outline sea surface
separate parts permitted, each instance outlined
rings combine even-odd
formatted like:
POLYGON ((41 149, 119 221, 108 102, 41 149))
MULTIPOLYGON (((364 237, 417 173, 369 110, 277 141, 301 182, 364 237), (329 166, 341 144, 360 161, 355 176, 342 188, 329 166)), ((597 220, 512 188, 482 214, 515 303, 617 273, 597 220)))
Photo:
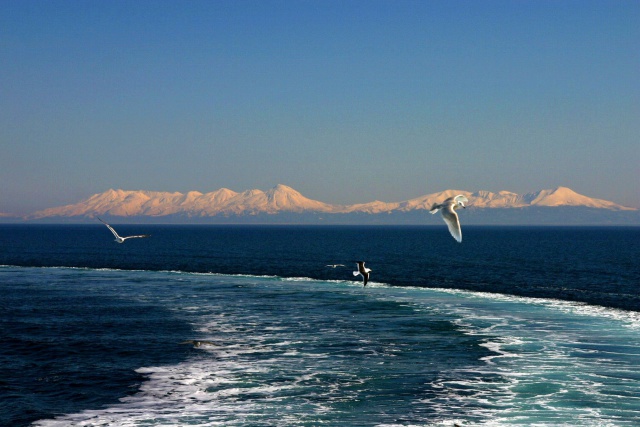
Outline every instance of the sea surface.
POLYGON ((0 426, 534 426, 640 426, 640 228, 594 227, 464 227, 461 245, 442 227, 224 226, 113 225, 121 235, 148 233, 152 237, 116 244, 108 229, 99 223, 92 225, 0 225, 0 426), (364 288, 361 277, 352 275, 359 259, 372 269, 370 283, 364 288), (333 269, 326 264, 345 264, 333 269))

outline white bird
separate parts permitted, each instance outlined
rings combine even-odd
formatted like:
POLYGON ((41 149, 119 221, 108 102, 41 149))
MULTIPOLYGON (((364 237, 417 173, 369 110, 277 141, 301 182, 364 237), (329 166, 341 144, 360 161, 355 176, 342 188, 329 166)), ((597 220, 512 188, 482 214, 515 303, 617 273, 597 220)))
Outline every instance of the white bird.
POLYGON ((220 345, 211 341, 204 341, 192 340, 188 340, 180 343, 181 344, 191 344, 195 347, 208 346, 218 346, 220 345))
POLYGON ((340 266, 345 266, 342 264, 329 264, 331 265, 326 265, 326 267, 335 268, 339 267, 340 266))
POLYGON ((362 275, 363 277, 363 287, 367 285, 369 279, 370 273, 372 270, 364 266, 365 262, 363 261, 357 261, 358 271, 353 271, 353 276, 362 275))
POLYGON ((457 196, 448 198, 441 204, 433 203, 429 213, 434 214, 440 210, 443 218, 451 234, 458 242, 462 242, 462 234, 458 214, 454 211, 460 207, 465 208, 464 202, 468 202, 468 199, 462 195, 457 195, 457 196))
POLYGON ((123 242, 127 239, 134 238, 145 238, 151 236, 149 235, 138 235, 122 237, 118 235, 114 228, 113 228, 107 223, 100 218, 98 216, 98 218, 102 223, 106 225, 108 229, 112 232, 115 237, 115 241, 118 243, 125 243, 123 242))

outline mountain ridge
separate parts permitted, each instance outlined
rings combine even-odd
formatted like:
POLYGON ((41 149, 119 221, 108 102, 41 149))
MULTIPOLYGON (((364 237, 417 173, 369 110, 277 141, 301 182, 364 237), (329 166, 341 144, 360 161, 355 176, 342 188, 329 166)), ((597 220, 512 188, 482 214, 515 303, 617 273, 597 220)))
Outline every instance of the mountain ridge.
POLYGON ((425 195, 399 202, 391 202, 375 201, 367 203, 347 205, 335 205, 307 198, 296 190, 286 185, 279 184, 266 191, 252 189, 238 192, 225 188, 206 193, 191 191, 186 193, 137 190, 110 189, 102 193, 97 193, 78 203, 41 210, 25 216, 24 220, 35 220, 56 217, 85 217, 90 218, 100 215, 119 217, 167 217, 173 215, 182 215, 188 217, 205 217, 252 215, 274 215, 282 213, 361 214, 403 213, 430 209, 432 204, 458 194, 466 196, 469 200, 467 207, 471 209, 507 209, 537 207, 582 207, 612 211, 637 211, 637 209, 623 206, 610 201, 592 198, 577 193, 569 188, 560 186, 553 189, 546 189, 521 195, 507 191, 494 192, 483 190, 473 192, 451 189, 425 195))

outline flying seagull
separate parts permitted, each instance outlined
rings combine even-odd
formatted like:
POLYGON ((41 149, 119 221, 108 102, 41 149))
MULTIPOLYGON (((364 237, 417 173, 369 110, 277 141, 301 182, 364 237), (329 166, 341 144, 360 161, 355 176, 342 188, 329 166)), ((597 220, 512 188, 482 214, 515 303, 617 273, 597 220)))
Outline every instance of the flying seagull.
POLYGON ((342 264, 329 264, 331 265, 326 265, 326 267, 334 268, 334 269, 340 266, 345 266, 342 264))
POLYGON ((434 214, 440 210, 443 218, 451 234, 458 242, 462 242, 462 234, 458 214, 454 211, 460 207, 465 208, 464 202, 468 202, 468 199, 462 195, 457 195, 457 196, 448 198, 441 204, 433 203, 429 213, 434 214))
POLYGON ((219 346, 219 344, 217 344, 211 341, 204 341, 192 340, 188 340, 180 343, 181 344, 191 344, 195 347, 199 347, 204 345, 215 346, 219 346))
POLYGON ((107 226, 108 229, 112 232, 115 237, 115 241, 118 243, 124 243, 125 239, 136 238, 145 238, 151 236, 149 235, 136 235, 132 236, 122 237, 118 235, 114 228, 113 228, 107 223, 100 218, 98 216, 97 219, 107 226))
POLYGON ((359 274, 363 276, 363 287, 367 285, 369 279, 370 273, 372 270, 364 266, 365 262, 363 261, 357 261, 358 271, 353 271, 353 275, 355 276, 359 275, 359 274))

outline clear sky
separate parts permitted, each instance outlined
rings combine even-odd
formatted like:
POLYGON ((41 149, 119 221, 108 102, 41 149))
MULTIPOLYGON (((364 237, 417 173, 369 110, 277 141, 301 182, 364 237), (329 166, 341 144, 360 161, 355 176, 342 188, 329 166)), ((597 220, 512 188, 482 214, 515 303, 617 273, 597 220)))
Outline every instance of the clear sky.
POLYGON ((305 196, 330 203, 396 202, 447 189, 528 192, 564 185, 586 195, 640 208, 640 1, 539 0, 475 1, 222 0, 208 1, 0 0, 0 212, 23 213, 74 202, 108 189, 209 192, 224 187, 237 191, 255 188, 266 190, 282 182, 302 192, 305 196))

